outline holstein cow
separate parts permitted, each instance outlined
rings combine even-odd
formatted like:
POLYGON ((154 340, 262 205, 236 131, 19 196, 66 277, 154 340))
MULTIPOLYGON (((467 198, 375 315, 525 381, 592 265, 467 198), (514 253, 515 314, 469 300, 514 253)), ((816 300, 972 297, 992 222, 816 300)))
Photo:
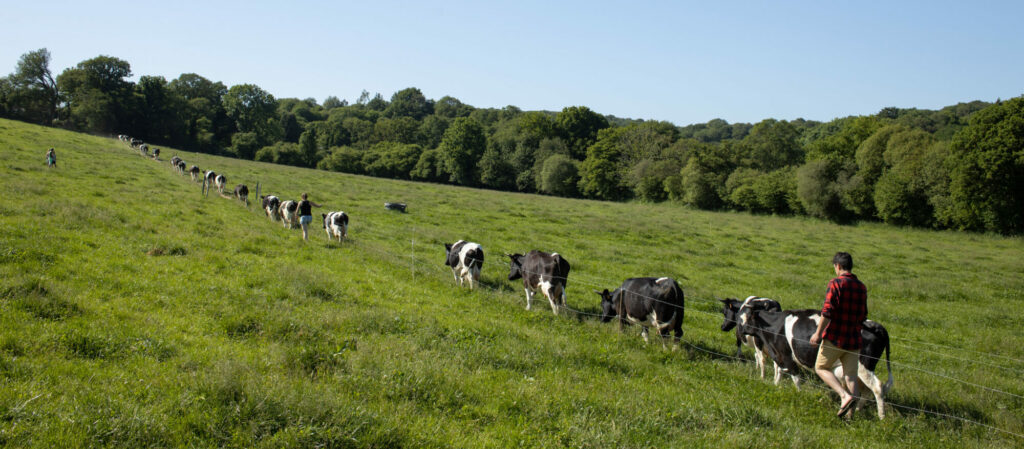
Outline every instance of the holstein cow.
POLYGON ((261 196, 260 198, 262 207, 265 211, 267 215, 272 221, 276 221, 279 219, 280 213, 279 209, 280 203, 278 196, 268 195, 266 196, 261 196))
POLYGON ((214 185, 217 174, 211 170, 207 170, 204 175, 203 181, 207 189, 213 189, 214 185))
POLYGON ((234 197, 244 202, 247 208, 248 206, 248 199, 247 199, 249 191, 247 186, 243 184, 240 184, 235 187, 234 192, 234 197))
POLYGON ((736 335, 737 357, 742 357, 742 351, 741 347, 745 344, 753 349, 757 368, 759 369, 760 377, 764 379, 765 356, 763 350, 763 342, 757 337, 745 332, 750 320, 750 316, 753 311, 781 311, 783 307, 776 301, 771 299, 751 296, 742 301, 730 298, 722 300, 724 320, 721 326, 721 331, 728 331, 735 328, 736 335))
POLYGON ((183 160, 179 160, 177 164, 176 168, 180 175, 184 175, 186 170, 186 164, 183 160))
POLYGON ((143 145, 144 142, 142 140, 135 138, 131 138, 129 142, 131 148, 134 149, 138 148, 139 146, 143 145))
POLYGON ((347 228, 349 221, 348 215, 342 211, 338 211, 336 212, 329 212, 323 215, 323 225, 329 240, 330 240, 336 237, 340 243, 344 237, 347 237, 347 228))
POLYGON ((482 265, 484 261, 484 252, 481 246, 476 243, 460 240, 452 244, 444 244, 446 253, 446 259, 445 264, 452 269, 453 275, 462 287, 464 281, 468 283, 471 290, 474 288, 474 282, 479 282, 482 265))
MULTIPOLYGON (((812 371, 818 352, 818 345, 810 345, 809 340, 821 319, 820 310, 811 309, 779 311, 752 311, 746 331, 762 340, 764 351, 782 371, 777 369, 774 381, 777 386, 781 378, 781 371, 791 375, 795 385, 799 388, 801 367, 812 371)), ((860 353, 857 377, 859 382, 873 393, 876 401, 879 418, 884 418, 884 397, 893 385, 893 377, 889 360, 889 337, 885 327, 873 321, 865 320, 861 333, 863 341, 860 353), (883 353, 885 353, 889 380, 883 385, 874 372, 883 353)), ((843 382, 841 367, 838 361, 833 368, 841 382, 843 382)), ((864 399, 858 400, 857 411, 861 408, 864 399)))
POLYGON ((288 200, 281 203, 279 209, 282 221, 283 221, 283 226, 287 228, 294 228, 298 219, 298 204, 296 201, 288 200))
POLYGON ((180 162, 181 158, 175 155, 170 160, 170 164, 173 168, 177 168, 178 166, 178 162, 180 162))
POLYGON ((189 172, 193 181, 194 182, 198 182, 200 178, 200 174, 201 172, 200 168, 196 165, 192 165, 189 170, 189 172))
POLYGON ((215 183, 216 187, 221 194, 223 194, 224 188, 226 184, 226 177, 222 174, 218 174, 215 178, 215 183))
POLYGON ((140 151, 142 155, 147 156, 149 155, 149 145, 144 143, 139 146, 139 151, 140 151))
POLYGON ((601 322, 607 322, 618 316, 620 331, 624 324, 638 324, 642 326, 641 334, 645 342, 648 343, 648 328, 652 327, 662 338, 663 348, 670 332, 674 332, 673 350, 677 350, 682 334, 682 324, 684 317, 684 293, 675 280, 667 277, 656 278, 652 277, 626 279, 620 287, 611 292, 606 289, 602 291, 595 291, 602 299, 602 311, 601 322))
POLYGON ((533 297, 536 291, 540 290, 549 301, 554 314, 557 315, 560 306, 565 307, 567 279, 570 269, 569 262, 556 253, 549 253, 533 250, 524 255, 520 254, 506 254, 510 259, 510 272, 507 280, 523 279, 527 300, 526 310, 530 310, 533 297))
POLYGON ((159 155, 161 150, 158 148, 154 148, 153 152, 153 156, 151 156, 155 159, 158 159, 159 155))

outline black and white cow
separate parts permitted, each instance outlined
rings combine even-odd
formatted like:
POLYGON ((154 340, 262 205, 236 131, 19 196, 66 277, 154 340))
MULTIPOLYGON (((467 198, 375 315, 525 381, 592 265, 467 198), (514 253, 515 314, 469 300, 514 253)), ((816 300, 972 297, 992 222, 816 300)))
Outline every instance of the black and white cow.
MULTIPOLYGON (((812 370, 818 353, 818 345, 811 345, 809 341, 821 319, 820 310, 812 309, 779 311, 753 311, 746 331, 762 339, 764 351, 777 366, 774 382, 776 386, 780 381, 782 372, 789 373, 798 389, 800 381, 800 368, 812 370)), ((861 333, 863 341, 860 353, 857 377, 862 389, 866 388, 872 392, 876 401, 879 418, 884 418, 884 398, 893 385, 893 377, 889 360, 889 335, 883 326, 871 320, 865 320, 861 333), (887 382, 883 385, 874 372, 883 353, 886 357, 888 376, 887 382)), ((838 362, 833 369, 840 381, 844 383, 841 366, 838 362)), ((858 401, 857 410, 861 408, 864 399, 858 401)))
POLYGON ((189 172, 193 181, 194 182, 198 182, 200 178, 200 174, 201 172, 200 168, 196 165, 192 165, 189 170, 189 172))
POLYGON ((138 148, 142 155, 147 156, 149 155, 149 148, 148 144, 142 143, 138 148))
POLYGON ((298 203, 292 200, 288 200, 280 203, 279 211, 283 222, 283 226, 287 228, 294 228, 298 221, 298 203))
POLYGON ((674 333, 673 351, 677 349, 683 333, 682 329, 685 301, 683 292, 674 279, 666 277, 657 278, 651 277, 627 278, 620 286, 610 293, 606 288, 602 291, 595 291, 601 298, 602 313, 601 321, 606 322, 618 317, 620 331, 624 324, 638 324, 642 327, 641 334, 645 342, 648 342, 648 328, 652 327, 662 338, 663 348, 670 335, 670 331, 674 333))
POLYGON ((129 143, 131 148, 136 149, 145 143, 141 140, 136 138, 130 138, 129 143))
POLYGON ((763 342, 757 337, 745 332, 746 328, 749 324, 750 316, 753 311, 781 311, 783 307, 776 301, 771 299, 751 296, 742 301, 730 298, 722 300, 724 320, 721 326, 721 331, 729 331, 735 327, 737 352, 736 357, 742 357, 742 351, 741 347, 745 344, 753 349, 757 368, 759 369, 760 377, 764 378, 765 357, 762 346, 763 342))
POLYGON ((462 287, 464 282, 468 282, 470 289, 474 289, 474 282, 479 282, 482 265, 484 261, 484 252, 482 247, 476 243, 460 240, 452 244, 444 244, 446 253, 446 259, 445 264, 452 269, 453 275, 462 287))
POLYGON ((203 181, 207 189, 211 189, 214 188, 215 178, 216 180, 217 175, 213 170, 209 170, 204 173, 203 181))
POLYGON ((158 148, 154 148, 153 151, 153 156, 151 156, 155 159, 158 159, 159 155, 161 150, 158 148))
POLYGON ((180 175, 184 175, 184 174, 186 170, 186 164, 183 160, 179 160, 177 163, 176 168, 180 175))
POLYGON ((280 216, 279 205, 280 207, 280 201, 278 197, 273 195, 268 195, 260 197, 262 207, 268 217, 273 221, 277 221, 280 216))
POLYGON ((219 174, 215 177, 214 182, 216 187, 221 194, 223 194, 224 189, 226 185, 226 178, 223 174, 219 174))
POLYGON ((121 135, 118 135, 118 139, 122 142, 128 142, 129 138, 129 136, 123 134, 119 134, 121 135))
POLYGON ((248 197, 249 191, 248 187, 244 184, 240 184, 235 187, 234 192, 234 197, 244 202, 247 208, 248 206, 248 197))
POLYGON ((337 238, 340 243, 344 237, 347 237, 347 229, 349 221, 348 215, 342 211, 335 212, 329 212, 325 214, 322 214, 323 220, 323 225, 329 240, 337 238))
POLYGON ((559 307, 564 307, 566 302, 567 277, 570 270, 570 263, 557 253, 549 253, 532 250, 525 255, 519 254, 506 254, 510 259, 510 272, 507 280, 523 279, 527 300, 526 310, 530 310, 533 297, 536 291, 540 290, 549 301, 553 312, 557 316, 559 307))

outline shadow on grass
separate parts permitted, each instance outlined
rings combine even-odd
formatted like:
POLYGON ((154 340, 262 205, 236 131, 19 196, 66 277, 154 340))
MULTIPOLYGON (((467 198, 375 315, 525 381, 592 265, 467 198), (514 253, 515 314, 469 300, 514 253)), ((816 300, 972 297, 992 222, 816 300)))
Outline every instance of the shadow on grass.
POLYGON ((917 415, 937 422, 941 422, 945 425, 955 425, 959 428, 964 423, 961 418, 991 425, 991 421, 988 415, 974 405, 946 398, 931 396, 923 397, 897 394, 889 394, 886 398, 887 407, 898 412, 902 415, 910 416, 917 415), (940 415, 951 415, 951 417, 940 415))

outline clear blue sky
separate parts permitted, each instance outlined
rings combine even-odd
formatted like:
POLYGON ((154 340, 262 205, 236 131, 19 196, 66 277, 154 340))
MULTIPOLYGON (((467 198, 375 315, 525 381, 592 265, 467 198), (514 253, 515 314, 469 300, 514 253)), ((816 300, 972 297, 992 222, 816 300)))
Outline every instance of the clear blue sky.
POLYGON ((48 1, 0 0, 0 73, 12 73, 20 54, 44 47, 50 49, 54 74, 101 53, 129 61, 135 79, 141 75, 161 75, 169 80, 190 72, 230 85, 252 82, 278 97, 314 98, 321 102, 330 94, 353 102, 363 89, 389 97, 396 91, 413 85, 434 100, 448 94, 476 107, 517 106, 525 110, 559 110, 565 106, 585 105, 600 113, 623 117, 666 120, 681 126, 721 118, 731 122, 756 122, 766 118, 827 120, 848 115, 871 114, 886 106, 933 109, 963 101, 1004 99, 1024 95, 1024 2, 947 1, 881 2, 764 1, 734 2, 493 1, 489 2, 297 1, 48 1))

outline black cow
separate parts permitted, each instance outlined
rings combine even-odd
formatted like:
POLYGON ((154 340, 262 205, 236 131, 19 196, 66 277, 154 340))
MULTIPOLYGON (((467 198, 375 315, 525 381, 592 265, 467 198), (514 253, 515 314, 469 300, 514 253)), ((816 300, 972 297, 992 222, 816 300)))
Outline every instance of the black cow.
POLYGON ((684 317, 684 293, 675 280, 667 277, 656 278, 650 277, 626 279, 620 287, 611 292, 606 289, 594 292, 602 297, 602 323, 618 317, 620 331, 624 324, 638 324, 642 326, 641 334, 645 342, 648 342, 648 328, 652 326, 662 338, 663 348, 671 330, 674 334, 673 350, 677 350, 682 334, 682 324, 684 317))
POLYGON ((452 269, 453 275, 462 287, 464 282, 468 282, 470 289, 474 289, 474 282, 479 282, 482 265, 484 261, 484 253, 482 247, 476 243, 460 240, 452 244, 444 244, 446 253, 446 259, 445 264, 452 269))
POLYGON ((280 201, 278 197, 273 195, 269 195, 265 196, 260 196, 261 204, 267 215, 272 221, 278 221, 280 214, 279 208, 280 204, 280 201))
POLYGON ((754 311, 781 311, 783 307, 776 301, 771 299, 751 296, 742 301, 730 298, 722 299, 724 320, 721 326, 721 331, 728 331, 735 328, 736 335, 737 357, 742 357, 742 345, 745 344, 753 349, 757 368, 759 369, 760 377, 764 378, 764 360, 763 343, 758 337, 744 332, 749 324, 750 314, 754 311))
MULTIPOLYGON (((750 325, 745 330, 764 341, 764 350, 777 366, 774 382, 778 384, 781 378, 781 372, 789 373, 798 389, 800 381, 800 367, 812 370, 818 353, 818 345, 811 345, 809 341, 821 319, 820 311, 815 309, 779 311, 755 311, 751 313, 750 325)), ((883 326, 871 320, 865 320, 861 333, 863 341, 859 357, 858 382, 873 393, 876 401, 879 418, 884 418, 884 397, 894 384, 889 357, 889 335, 883 326), (886 357, 888 376, 888 381, 883 385, 874 372, 884 351, 886 357)), ((843 381, 841 366, 838 362, 833 369, 842 383, 843 381)), ((863 401, 859 399, 857 409, 861 408, 863 401)))
POLYGON ((243 184, 238 184, 235 188, 233 193, 234 197, 244 202, 247 208, 248 206, 248 198, 249 190, 247 186, 243 184))
POLYGON ((158 148, 154 148, 153 152, 153 156, 151 156, 155 159, 158 159, 159 155, 161 150, 158 148))
POLYGON ((508 279, 514 280, 522 277, 527 297, 527 310, 530 310, 533 296, 538 289, 547 297, 554 313, 557 315, 559 306, 565 307, 567 279, 570 269, 569 262, 556 253, 549 253, 533 250, 524 255, 520 254, 506 254, 510 259, 510 271, 508 279))

